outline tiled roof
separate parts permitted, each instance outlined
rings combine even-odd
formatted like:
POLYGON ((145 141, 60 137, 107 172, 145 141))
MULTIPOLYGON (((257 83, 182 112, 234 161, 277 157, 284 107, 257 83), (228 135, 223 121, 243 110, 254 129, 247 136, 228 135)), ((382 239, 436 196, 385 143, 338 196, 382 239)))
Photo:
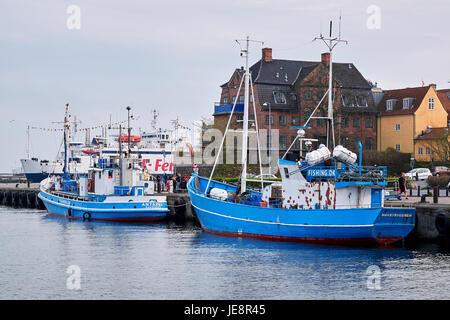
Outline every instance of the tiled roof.
POLYGON ((445 135, 448 135, 448 127, 439 127, 435 128, 431 128, 424 131, 423 132, 423 133, 416 137, 415 140, 430 140, 439 138, 445 135))
POLYGON ((443 89, 441 90, 437 90, 437 94, 440 101, 445 109, 449 115, 450 118, 450 89, 443 89))
POLYGON ((430 87, 431 86, 426 86, 422 87, 408 88, 403 89, 389 90, 385 91, 385 93, 383 97, 378 105, 378 111, 383 115, 394 115, 411 114, 415 112, 420 105, 430 87), (414 99, 412 107, 408 109, 403 109, 403 98, 412 98, 414 99), (392 99, 397 100, 392 110, 386 111, 386 101, 392 99))

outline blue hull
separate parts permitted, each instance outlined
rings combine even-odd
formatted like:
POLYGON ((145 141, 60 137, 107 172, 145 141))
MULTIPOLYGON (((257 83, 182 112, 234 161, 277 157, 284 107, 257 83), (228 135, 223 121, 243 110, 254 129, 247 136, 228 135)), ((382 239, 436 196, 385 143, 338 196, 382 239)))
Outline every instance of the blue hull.
MULTIPOLYGON (((25 174, 27 181, 28 181, 32 183, 40 183, 40 182, 48 177, 48 175, 46 172, 45 174, 41 172, 42 173, 25 173, 25 174)), ((57 175, 63 175, 61 174, 54 174, 57 175)))
MULTIPOLYGON (((207 197, 201 192, 205 187, 205 178, 193 176, 189 182, 188 189, 192 205, 203 229, 210 232, 224 235, 254 237, 273 240, 319 242, 334 244, 380 244, 387 245, 402 239, 411 232, 414 227, 414 220, 415 210, 407 208, 383 208, 333 209, 285 209, 261 207, 218 200, 207 197)), ((214 184, 214 186, 232 191, 233 186, 221 184, 214 184)))
POLYGON ((169 211, 166 204, 160 207, 155 208, 148 202, 132 202, 108 203, 89 201, 82 201, 64 198, 45 192, 41 190, 38 196, 43 202, 46 207, 49 214, 62 217, 92 220, 97 220, 121 222, 153 222, 163 220, 169 211))

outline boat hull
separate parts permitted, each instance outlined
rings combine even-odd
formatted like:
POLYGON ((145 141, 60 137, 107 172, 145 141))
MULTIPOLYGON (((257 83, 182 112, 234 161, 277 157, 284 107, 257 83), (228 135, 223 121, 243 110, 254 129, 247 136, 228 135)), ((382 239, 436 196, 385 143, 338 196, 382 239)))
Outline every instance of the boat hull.
POLYGON ((64 217, 72 219, 93 220, 119 222, 156 222, 165 219, 169 210, 166 203, 159 207, 155 207, 153 203, 147 202, 115 202, 107 203, 101 202, 81 201, 64 198, 45 192, 41 190, 38 196, 43 202, 49 215, 64 217))
POLYGON ((191 202, 197 217, 202 227, 205 231, 221 235, 256 238, 279 241, 287 241, 310 242, 330 244, 365 245, 388 245, 403 239, 414 227, 414 209, 404 208, 380 208, 328 209, 288 209, 261 207, 234 203, 210 198, 199 192, 193 177, 188 186, 191 202))

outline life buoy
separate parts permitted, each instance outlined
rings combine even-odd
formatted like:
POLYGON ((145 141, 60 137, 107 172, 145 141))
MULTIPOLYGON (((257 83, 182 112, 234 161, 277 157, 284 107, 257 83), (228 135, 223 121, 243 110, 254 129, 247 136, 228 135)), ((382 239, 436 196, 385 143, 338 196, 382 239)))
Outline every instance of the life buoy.
POLYGON ((83 215, 83 220, 87 220, 89 221, 91 220, 91 216, 89 212, 84 212, 83 215))

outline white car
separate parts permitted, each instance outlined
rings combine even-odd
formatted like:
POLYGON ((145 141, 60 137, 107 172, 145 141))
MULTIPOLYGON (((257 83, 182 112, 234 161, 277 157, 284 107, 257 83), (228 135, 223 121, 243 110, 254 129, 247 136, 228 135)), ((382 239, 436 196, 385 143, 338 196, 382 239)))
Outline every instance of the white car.
POLYGON ((416 168, 406 173, 406 177, 416 181, 421 180, 427 180, 429 176, 433 176, 432 175, 431 171, 427 168, 416 168))

